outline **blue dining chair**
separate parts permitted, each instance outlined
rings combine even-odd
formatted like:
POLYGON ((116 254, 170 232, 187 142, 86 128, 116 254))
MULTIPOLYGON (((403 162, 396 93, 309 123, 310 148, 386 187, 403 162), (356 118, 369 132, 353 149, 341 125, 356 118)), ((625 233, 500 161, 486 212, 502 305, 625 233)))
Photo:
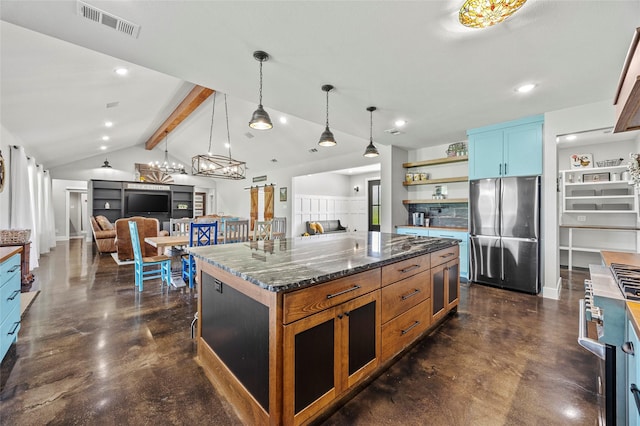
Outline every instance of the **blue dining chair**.
POLYGON ((142 255, 137 225, 135 221, 128 221, 134 257, 135 285, 141 293, 143 290, 143 281, 150 279, 161 278, 161 291, 162 289, 162 282, 166 283, 168 288, 170 283, 171 273, 171 258, 164 255, 160 255, 148 257, 143 257, 142 255), (155 267, 152 269, 144 269, 147 267, 155 267))
MULTIPOLYGON (((217 245, 218 229, 218 222, 212 223, 193 223, 190 228, 189 247, 194 247, 212 245, 217 245)), ((193 256, 190 254, 182 258, 182 277, 184 281, 189 283, 190 288, 194 288, 195 284, 196 269, 195 260, 193 256)))

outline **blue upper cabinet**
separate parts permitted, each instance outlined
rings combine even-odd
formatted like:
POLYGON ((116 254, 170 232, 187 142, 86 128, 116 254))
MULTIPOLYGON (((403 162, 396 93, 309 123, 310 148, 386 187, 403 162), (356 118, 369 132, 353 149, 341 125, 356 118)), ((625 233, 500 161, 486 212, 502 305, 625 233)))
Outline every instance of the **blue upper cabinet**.
POLYGON ((542 134, 543 116, 539 115, 518 120, 467 131, 469 139, 469 179, 490 178, 512 176, 542 175, 542 159, 543 143, 542 134))

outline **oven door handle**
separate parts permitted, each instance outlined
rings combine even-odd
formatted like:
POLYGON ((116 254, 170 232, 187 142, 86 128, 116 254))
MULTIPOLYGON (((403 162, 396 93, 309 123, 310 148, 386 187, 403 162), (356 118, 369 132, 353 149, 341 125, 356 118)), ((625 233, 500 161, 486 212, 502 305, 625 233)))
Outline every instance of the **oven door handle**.
POLYGON ((578 341, 579 345, 586 349, 593 354, 599 357, 600 359, 605 360, 605 354, 606 346, 596 340, 587 337, 587 325, 585 319, 585 304, 584 299, 579 299, 579 320, 578 341))

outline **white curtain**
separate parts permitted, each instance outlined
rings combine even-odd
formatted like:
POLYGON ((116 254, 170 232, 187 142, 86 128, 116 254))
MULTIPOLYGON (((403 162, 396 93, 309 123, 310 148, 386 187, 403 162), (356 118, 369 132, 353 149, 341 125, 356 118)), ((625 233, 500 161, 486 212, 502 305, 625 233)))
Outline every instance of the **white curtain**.
POLYGON ((42 232, 42 238, 41 253, 48 253, 50 249, 55 247, 56 243, 54 209, 52 195, 52 183, 50 173, 45 170, 43 183, 44 188, 43 201, 44 203, 43 208, 44 222, 42 232))
POLYGON ((34 158, 28 158, 23 147, 13 146, 11 150, 10 165, 11 178, 9 187, 11 204, 10 209, 10 228, 19 229, 31 229, 30 269, 36 269, 39 265, 39 258, 41 253, 48 253, 52 247, 55 247, 55 224, 50 175, 41 165, 37 165, 34 158))

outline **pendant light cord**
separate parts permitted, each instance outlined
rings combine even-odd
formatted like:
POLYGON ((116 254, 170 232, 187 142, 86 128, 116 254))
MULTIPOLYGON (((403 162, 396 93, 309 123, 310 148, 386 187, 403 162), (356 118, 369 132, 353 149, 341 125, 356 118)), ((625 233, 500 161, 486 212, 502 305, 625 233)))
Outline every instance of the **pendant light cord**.
POLYGON ((211 121, 210 129, 209 142, 207 154, 210 155, 212 154, 211 148, 212 142, 212 137, 213 127, 215 108, 215 104, 217 91, 214 91, 213 96, 212 110, 211 121))
POLYGON ((262 90, 263 72, 262 70, 263 60, 260 60, 260 73, 259 97, 259 105, 262 105, 262 90))
POLYGON ((328 129, 329 125, 329 118, 328 120, 329 114, 329 105, 328 101, 329 97, 329 90, 327 90, 326 93, 326 126, 328 129))
POLYGON ((372 115, 373 111, 370 111, 370 142, 373 142, 372 137, 372 115))
POLYGON ((227 134, 228 154, 229 159, 231 159, 231 150, 230 135, 229 128, 228 115, 227 100, 227 96, 225 92, 224 98, 225 106, 226 126, 227 134))

